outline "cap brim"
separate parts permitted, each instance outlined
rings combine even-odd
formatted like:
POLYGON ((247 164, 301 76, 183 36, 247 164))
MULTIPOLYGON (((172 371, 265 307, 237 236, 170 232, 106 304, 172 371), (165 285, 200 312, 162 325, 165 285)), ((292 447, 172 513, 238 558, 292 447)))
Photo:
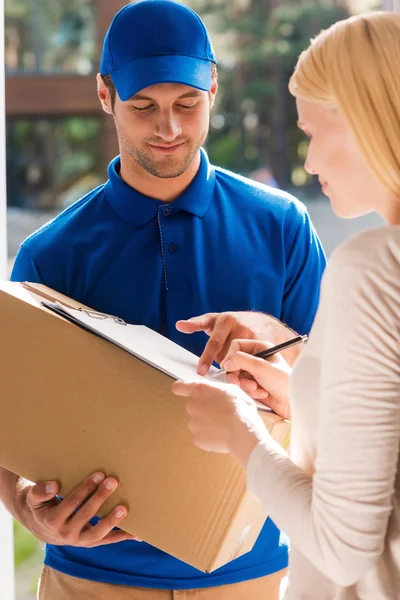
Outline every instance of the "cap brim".
POLYGON ((161 83, 177 83, 187 85, 205 91, 210 91, 212 84, 211 62, 207 60, 178 55, 159 56, 137 59, 115 70, 110 73, 119 96, 122 101, 126 101, 141 90, 150 86, 161 83))

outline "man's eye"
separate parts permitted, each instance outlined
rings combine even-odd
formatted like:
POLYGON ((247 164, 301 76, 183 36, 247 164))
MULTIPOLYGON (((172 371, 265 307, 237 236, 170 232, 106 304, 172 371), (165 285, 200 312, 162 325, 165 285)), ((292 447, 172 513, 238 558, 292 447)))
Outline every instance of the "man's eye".
POLYGON ((143 112, 150 110, 153 106, 154 105, 149 105, 145 107, 139 107, 133 106, 134 111, 143 112))
POLYGON ((178 107, 181 108, 189 110, 195 108, 196 106, 196 104, 188 105, 181 104, 177 104, 178 107))

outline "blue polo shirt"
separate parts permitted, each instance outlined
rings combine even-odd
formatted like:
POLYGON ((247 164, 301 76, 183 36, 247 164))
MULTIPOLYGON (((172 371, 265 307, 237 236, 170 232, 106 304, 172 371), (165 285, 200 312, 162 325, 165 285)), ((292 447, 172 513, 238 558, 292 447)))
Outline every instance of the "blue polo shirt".
MULTIPOLYGON (((109 180, 74 204, 27 239, 20 248, 12 274, 12 280, 43 283, 100 311, 118 315, 130 323, 147 325, 200 356, 207 339, 205 334, 184 335, 175 329, 175 321, 208 312, 250 310, 261 311, 274 315, 302 334, 310 330, 318 303, 320 278, 325 265, 324 254, 304 206, 291 196, 209 164, 206 153, 201 150, 201 164, 195 179, 179 198, 169 204, 144 196, 126 184, 119 176, 120 162, 118 156, 109 166, 109 180)), ((188 589, 232 584, 270 574, 286 567, 288 562, 288 547, 273 523, 268 520, 251 552, 210 574, 205 574, 145 543, 130 541, 90 549, 47 545, 45 562, 48 566, 75 577, 135 587, 188 589)))

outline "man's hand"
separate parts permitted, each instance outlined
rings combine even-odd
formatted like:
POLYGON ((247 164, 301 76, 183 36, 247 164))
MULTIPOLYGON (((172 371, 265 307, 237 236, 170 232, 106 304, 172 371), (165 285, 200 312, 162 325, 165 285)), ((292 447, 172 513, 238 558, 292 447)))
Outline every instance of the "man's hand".
POLYGON ((118 506, 107 516, 99 521, 94 527, 88 523, 98 512, 100 508, 116 489, 119 483, 113 478, 107 478, 101 473, 95 473, 60 502, 56 497, 60 486, 55 482, 40 483, 26 487, 19 500, 20 504, 17 514, 21 521, 36 537, 45 542, 55 545, 62 545, 79 546, 89 548, 129 540, 142 541, 125 532, 120 530, 112 530, 126 517, 128 510, 123 506, 118 506))
MULTIPOLYGON (((264 340, 275 345, 294 338, 297 334, 273 317, 259 312, 239 312, 208 313, 186 320, 178 321, 175 326, 180 332, 188 334, 203 331, 210 336, 199 362, 198 367, 198 373, 204 376, 214 360, 220 365, 227 353, 233 340, 240 339, 264 340)), ((296 346, 281 354, 291 366, 300 352, 296 346)))

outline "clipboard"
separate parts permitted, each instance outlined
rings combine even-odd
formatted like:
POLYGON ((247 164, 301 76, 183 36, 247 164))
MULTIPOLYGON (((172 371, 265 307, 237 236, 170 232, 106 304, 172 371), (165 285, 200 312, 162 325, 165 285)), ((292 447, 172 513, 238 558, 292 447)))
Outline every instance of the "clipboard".
MULTIPOLYGON (((223 383, 228 383, 225 372, 219 374, 219 370, 212 365, 207 376, 201 376, 197 372, 198 357, 169 339, 143 325, 131 325, 127 323, 120 317, 81 307, 75 308, 65 305, 60 302, 50 302, 46 300, 42 300, 41 304, 46 308, 91 333, 113 344, 174 379, 208 381, 223 383)), ((273 412, 268 406, 256 400, 257 410, 263 412, 273 412)))

